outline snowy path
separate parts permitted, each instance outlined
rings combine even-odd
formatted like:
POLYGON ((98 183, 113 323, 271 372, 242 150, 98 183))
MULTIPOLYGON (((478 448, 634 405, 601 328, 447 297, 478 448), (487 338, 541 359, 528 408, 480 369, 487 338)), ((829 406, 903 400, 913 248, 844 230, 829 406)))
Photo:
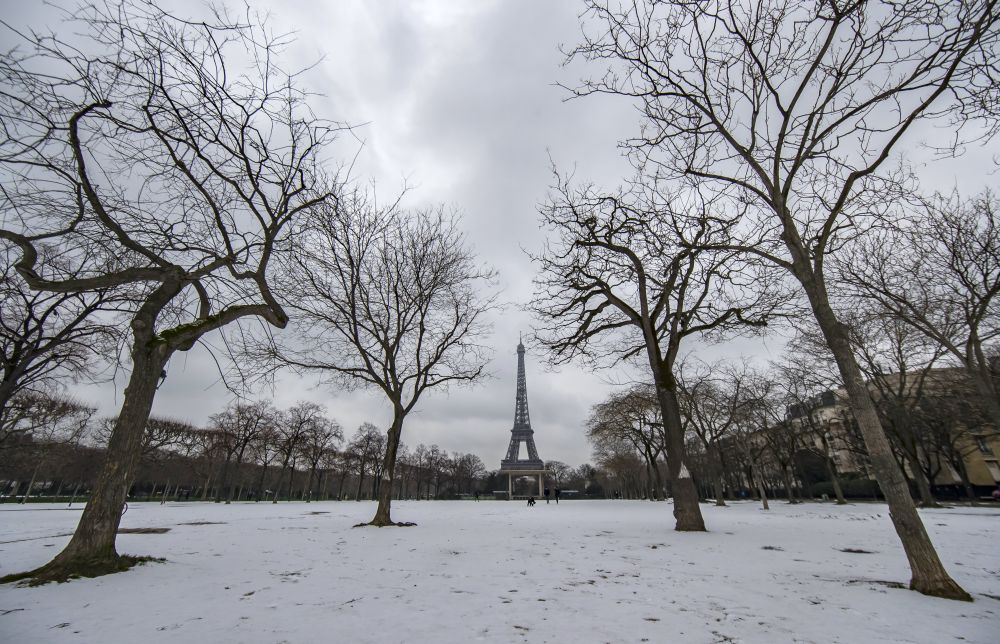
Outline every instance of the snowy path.
MULTIPOLYGON (((168 527, 167 534, 120 534, 119 552, 166 557, 167 563, 145 565, 123 574, 37 588, 0 587, 0 642, 200 643, 205 642, 777 642, 1000 642, 1000 509, 956 508, 921 512, 950 572, 977 600, 972 604, 933 599, 879 582, 907 582, 906 562, 883 505, 773 504, 769 514, 748 502, 725 508, 703 505, 710 534, 673 533, 670 505, 665 503, 572 501, 529 509, 519 502, 401 502, 394 505, 394 519, 417 521, 417 528, 350 528, 373 515, 373 503, 205 504, 132 504, 122 527, 168 527)), ((48 505, 0 505, 0 576, 44 564, 68 539, 80 510, 48 505)))

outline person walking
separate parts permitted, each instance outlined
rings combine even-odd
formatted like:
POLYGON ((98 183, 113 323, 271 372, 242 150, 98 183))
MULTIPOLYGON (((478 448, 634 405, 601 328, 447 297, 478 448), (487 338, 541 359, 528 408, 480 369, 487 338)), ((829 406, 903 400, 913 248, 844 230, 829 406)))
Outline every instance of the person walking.
POLYGON ((480 499, 479 500, 479 495, 480 495, 478 490, 475 490, 474 493, 474 499, 477 503, 480 499))
POLYGON ((544 490, 544 497, 547 505, 549 503, 550 491, 549 487, 545 487, 544 490))
POLYGON ((561 489, 559 488, 555 488, 554 493, 554 497, 557 504, 558 505, 561 494, 561 489))

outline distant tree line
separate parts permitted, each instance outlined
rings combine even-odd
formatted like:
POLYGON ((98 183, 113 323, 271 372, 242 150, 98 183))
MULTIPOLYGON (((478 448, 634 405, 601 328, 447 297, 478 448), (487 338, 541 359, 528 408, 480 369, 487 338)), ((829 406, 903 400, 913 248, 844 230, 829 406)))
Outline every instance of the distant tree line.
MULTIPOLYGON (((281 411, 269 403, 236 401, 210 419, 205 428, 169 418, 150 417, 143 435, 142 456, 128 498, 143 500, 257 501, 302 500, 366 500, 379 498, 387 432, 370 423, 363 423, 347 441, 339 424, 327 416, 323 406, 305 401, 281 411)), ((74 400, 53 394, 16 401, 27 410, 8 426, 0 445, 0 492, 6 500, 53 497, 87 500, 101 465, 114 418, 95 419, 95 410, 74 400)), ((402 444, 398 461, 399 473, 391 493, 395 499, 447 499, 483 491, 488 474, 479 456, 419 444, 412 450, 402 444)))
MULTIPOLYGON (((792 502, 826 495, 843 504, 847 498, 882 498, 877 482, 872 478, 869 454, 841 390, 804 363, 791 360, 760 370, 743 365, 684 363, 679 380, 681 409, 692 473, 701 499, 714 499, 718 505, 737 498, 782 498, 792 502)), ((976 452, 992 454, 990 445, 1000 444, 1000 434, 991 419, 988 405, 961 368, 934 367, 932 363, 920 370, 889 374, 874 370, 869 383, 897 463, 906 476, 912 497, 923 507, 936 507, 938 497, 976 499, 989 494, 996 485, 970 480, 968 458, 976 452), (934 485, 943 472, 955 472, 958 484, 934 485)), ((656 404, 647 385, 638 385, 614 394, 593 408, 586 427, 596 465, 609 476, 615 489, 626 498, 664 499, 672 495, 665 471, 665 442, 656 404)))

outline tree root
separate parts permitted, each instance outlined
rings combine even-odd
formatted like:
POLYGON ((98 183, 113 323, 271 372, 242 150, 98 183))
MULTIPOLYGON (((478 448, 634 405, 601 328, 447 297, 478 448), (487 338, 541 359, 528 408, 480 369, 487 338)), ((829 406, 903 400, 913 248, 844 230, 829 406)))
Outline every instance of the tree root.
POLYGON ((51 562, 39 568, 25 572, 12 574, 0 577, 0 584, 18 582, 17 586, 38 586, 53 582, 62 583, 75 579, 86 577, 91 578, 125 571, 135 566, 150 562, 165 562, 164 558, 144 556, 116 555, 110 558, 78 559, 56 564, 51 562))

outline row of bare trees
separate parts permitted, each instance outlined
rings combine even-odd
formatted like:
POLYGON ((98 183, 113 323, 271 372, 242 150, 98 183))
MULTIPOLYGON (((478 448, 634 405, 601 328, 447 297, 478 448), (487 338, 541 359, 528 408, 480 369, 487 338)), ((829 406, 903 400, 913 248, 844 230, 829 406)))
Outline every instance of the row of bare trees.
MULTIPOLYGON (((458 217, 439 208, 411 211, 356 188, 336 160, 334 145, 349 126, 315 116, 298 72, 281 67, 281 52, 291 40, 249 9, 241 16, 210 5, 192 19, 137 0, 111 0, 64 13, 65 29, 21 32, 2 24, 12 48, 0 55, 0 183, 0 239, 4 256, 4 380, 0 388, 0 417, 18 391, 37 391, 64 378, 91 375, 103 365, 120 365, 128 376, 122 406, 109 429, 104 461, 72 540, 49 564, 26 574, 37 581, 64 580, 80 572, 117 571, 134 563, 116 553, 115 538, 126 498, 141 464, 152 403, 172 357, 224 332, 238 383, 248 386, 284 367, 311 372, 342 386, 381 389, 394 418, 374 478, 380 498, 373 525, 388 525, 403 422, 426 390, 478 379, 489 352, 478 343, 492 299, 479 285, 492 279, 492 271, 478 264, 458 229, 458 217), (294 334, 276 333, 291 324, 294 334)), ((274 493, 291 490, 296 468, 305 462, 313 480, 329 443, 336 442, 339 430, 300 405, 274 426, 277 438, 263 456, 265 465, 289 476, 288 484, 276 483, 274 493)), ((232 479, 269 425, 252 406, 213 420, 221 462, 216 495, 229 501, 235 492, 232 479)))
POLYGON ((609 190, 574 182, 557 172, 552 196, 540 214, 555 239, 540 255, 539 291, 532 305, 544 325, 538 336, 559 362, 581 356, 599 364, 632 358, 648 372, 661 418, 677 530, 704 530, 680 421, 678 355, 686 338, 750 331, 800 311, 809 316, 826 353, 832 357, 912 573, 910 587, 926 594, 970 600, 944 569, 921 521, 855 351, 847 309, 839 308, 837 281, 844 274, 871 300, 943 345, 965 365, 990 401, 997 396, 975 338, 955 335, 951 326, 959 313, 967 330, 995 323, 996 238, 992 215, 964 237, 967 214, 994 209, 989 195, 966 202, 920 198, 901 153, 922 124, 934 123, 950 128, 940 152, 957 156, 969 142, 988 140, 999 128, 996 95, 1000 8, 995 0, 943 3, 927 0, 902 3, 875 0, 802 2, 783 0, 749 3, 721 0, 692 3, 650 0, 623 3, 589 0, 582 21, 583 41, 567 53, 596 67, 596 75, 569 89, 574 96, 611 95, 630 101, 642 113, 637 135, 623 143, 636 172, 624 188, 609 190), (906 221, 915 200, 930 214, 954 213, 939 224, 906 221), (925 258, 961 236, 961 253, 937 262, 925 258), (950 277, 937 284, 935 271, 944 271, 950 277), (896 264, 895 253, 908 253, 896 264))
MULTIPOLYGON (((702 497, 713 497, 720 506, 728 498, 747 494, 765 499, 776 492, 793 502, 814 487, 845 503, 844 477, 852 484, 846 493, 857 497, 879 494, 870 484, 870 458, 856 422, 842 398, 830 368, 794 352, 784 361, 762 371, 743 364, 685 362, 678 377, 682 420, 694 475, 702 497)), ((912 494, 923 507, 936 506, 931 484, 945 470, 957 473, 967 499, 978 499, 967 469, 968 458, 1000 433, 991 422, 987 403, 962 369, 929 367, 890 376, 877 371, 868 383, 899 467, 906 473, 912 494)), ((626 496, 659 499, 670 491, 664 478, 666 443, 657 403, 650 385, 636 385, 593 407, 587 429, 597 465, 616 473, 626 496)), ((943 491, 953 497, 956 490, 949 488, 943 491)))
MULTIPOLYGON (((283 411, 265 401, 235 401, 211 419, 204 429, 181 421, 150 416, 144 432, 141 456, 129 497, 221 501, 263 500, 378 499, 387 433, 370 423, 363 423, 345 445, 341 428, 317 403, 301 402, 283 411)), ((34 492, 51 496, 88 494, 93 487, 101 453, 114 427, 114 419, 94 419, 94 409, 60 396, 22 399, 23 395, 15 399, 19 413, 16 432, 10 432, 4 446, 0 475, 5 496, 26 499, 34 492)), ((435 445, 428 447, 422 444, 411 450, 401 444, 398 461, 400 472, 392 492, 393 498, 449 498, 482 490, 486 470, 479 456, 457 452, 449 454, 435 445)))

